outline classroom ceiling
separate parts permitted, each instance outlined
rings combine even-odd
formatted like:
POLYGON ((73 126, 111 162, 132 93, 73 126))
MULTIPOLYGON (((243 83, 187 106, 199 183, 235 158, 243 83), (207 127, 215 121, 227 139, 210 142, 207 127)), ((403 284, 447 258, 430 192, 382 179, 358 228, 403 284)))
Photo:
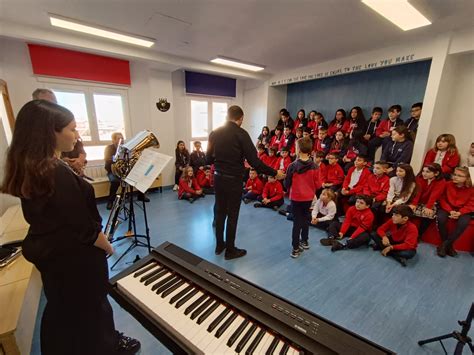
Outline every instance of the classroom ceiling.
POLYGON ((6 23, 13 23, 38 29, 67 33, 67 30, 54 29, 49 25, 48 12, 104 26, 121 31, 154 38, 158 41, 149 51, 167 55, 171 65, 174 58, 183 58, 205 64, 217 55, 221 55, 266 66, 265 73, 273 73, 401 43, 474 26, 474 0, 410 0, 414 5, 432 21, 433 25, 405 32, 394 25, 357 0, 153 0, 0 0, 0 20, 6 23))

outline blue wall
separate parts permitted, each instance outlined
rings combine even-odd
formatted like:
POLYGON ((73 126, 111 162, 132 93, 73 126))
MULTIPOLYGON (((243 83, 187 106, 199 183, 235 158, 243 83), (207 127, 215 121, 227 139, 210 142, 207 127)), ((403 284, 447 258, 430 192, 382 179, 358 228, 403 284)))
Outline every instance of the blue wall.
POLYGON ((348 114, 350 109, 355 106, 361 106, 368 120, 373 106, 381 106, 384 111, 383 118, 387 117, 387 108, 394 104, 399 104, 403 107, 401 117, 405 119, 410 117, 410 108, 413 103, 423 101, 430 68, 431 60, 417 62, 350 74, 292 84, 287 86, 287 108, 294 118, 299 109, 304 108, 307 114, 312 110, 322 112, 328 122, 332 120, 337 109, 342 108, 346 110, 348 114))

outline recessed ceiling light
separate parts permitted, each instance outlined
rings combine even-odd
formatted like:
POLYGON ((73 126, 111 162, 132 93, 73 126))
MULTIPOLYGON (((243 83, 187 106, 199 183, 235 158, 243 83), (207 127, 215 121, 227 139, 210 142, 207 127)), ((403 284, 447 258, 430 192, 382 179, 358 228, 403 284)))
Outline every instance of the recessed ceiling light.
POLYGON ((406 0, 362 0, 362 2, 405 31, 432 24, 431 22, 406 0))
POLYGON ((214 63, 233 67, 246 70, 257 72, 265 69, 265 67, 257 65, 246 63, 233 59, 227 58, 220 56, 216 58, 211 60, 212 63, 214 63))
POLYGON ((75 20, 52 14, 49 14, 50 20, 52 26, 59 27, 71 30, 106 38, 137 45, 146 47, 150 47, 154 44, 154 40, 152 39, 131 35, 123 34, 113 30, 102 28, 79 22, 80 21, 75 20))

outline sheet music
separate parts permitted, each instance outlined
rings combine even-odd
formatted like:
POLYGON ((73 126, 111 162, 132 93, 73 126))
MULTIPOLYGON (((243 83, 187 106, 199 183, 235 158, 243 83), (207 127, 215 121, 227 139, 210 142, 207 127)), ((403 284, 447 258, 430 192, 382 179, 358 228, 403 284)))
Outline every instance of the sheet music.
POLYGON ((133 186, 141 192, 145 193, 165 167, 172 159, 172 157, 158 152, 157 148, 147 148, 142 153, 125 180, 129 185, 133 186))
POLYGON ((138 133, 132 138, 121 146, 126 149, 131 151, 132 150, 143 140, 152 132, 145 130, 138 133))

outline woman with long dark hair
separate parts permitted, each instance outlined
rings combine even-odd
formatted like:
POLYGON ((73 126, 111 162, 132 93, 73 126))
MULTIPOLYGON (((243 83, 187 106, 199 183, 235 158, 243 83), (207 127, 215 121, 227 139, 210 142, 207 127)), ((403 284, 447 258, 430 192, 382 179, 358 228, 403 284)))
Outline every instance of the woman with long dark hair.
POLYGON ((114 252, 102 230, 101 219, 96 207, 93 188, 60 159, 61 152, 72 151, 76 138, 76 124, 72 113, 59 105, 42 100, 34 100, 24 105, 18 114, 11 144, 7 156, 4 179, 0 191, 20 198, 24 216, 30 227, 22 246, 24 257, 40 270, 47 302, 41 322, 41 354, 49 355, 78 354, 134 354, 140 349, 140 343, 115 331, 112 309, 107 299, 108 279, 108 268, 106 255, 114 252))

